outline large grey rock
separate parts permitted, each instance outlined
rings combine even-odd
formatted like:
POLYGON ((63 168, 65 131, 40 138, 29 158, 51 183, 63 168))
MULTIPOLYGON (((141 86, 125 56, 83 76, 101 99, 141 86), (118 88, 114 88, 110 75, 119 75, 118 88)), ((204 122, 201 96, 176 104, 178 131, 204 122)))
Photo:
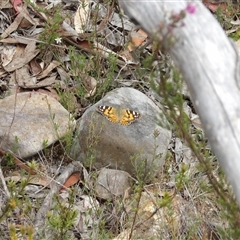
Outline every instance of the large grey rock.
POLYGON ((114 90, 109 93, 100 101, 88 109, 83 115, 79 123, 74 144, 72 148, 72 157, 88 166, 99 168, 108 166, 109 168, 122 170, 126 171, 135 176, 142 174, 142 176, 153 176, 158 173, 164 162, 171 136, 171 131, 158 125, 163 125, 168 124, 161 111, 146 95, 132 88, 120 88, 114 90), (140 113, 141 117, 128 126, 124 126, 118 123, 111 122, 106 118, 96 111, 99 105, 111 106, 124 109, 130 109, 140 113))
POLYGON ((62 137, 68 132, 74 128, 75 122, 71 117, 67 110, 57 101, 53 98, 44 94, 33 92, 24 92, 26 93, 21 93, 7 97, 0 101, 0 148, 4 150, 10 150, 20 157, 24 158, 33 155, 39 151, 58 140, 58 139, 62 137))

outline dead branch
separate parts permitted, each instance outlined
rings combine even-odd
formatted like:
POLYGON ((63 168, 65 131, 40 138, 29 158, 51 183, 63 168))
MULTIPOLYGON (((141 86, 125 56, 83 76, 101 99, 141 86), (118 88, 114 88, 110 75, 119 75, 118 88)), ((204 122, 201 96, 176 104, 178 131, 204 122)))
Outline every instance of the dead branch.
POLYGON ((238 86, 239 74, 239 59, 238 54, 221 27, 217 21, 199 0, 190 2, 185 0, 179 1, 120 1, 121 5, 128 16, 138 22, 148 34, 159 41, 166 51, 168 51, 175 63, 179 68, 187 84, 190 91, 192 100, 197 110, 212 148, 225 172, 232 186, 239 205, 240 205, 240 141, 240 90, 238 86), (173 25, 174 20, 178 17, 181 18, 181 14, 186 14, 180 21, 173 25))

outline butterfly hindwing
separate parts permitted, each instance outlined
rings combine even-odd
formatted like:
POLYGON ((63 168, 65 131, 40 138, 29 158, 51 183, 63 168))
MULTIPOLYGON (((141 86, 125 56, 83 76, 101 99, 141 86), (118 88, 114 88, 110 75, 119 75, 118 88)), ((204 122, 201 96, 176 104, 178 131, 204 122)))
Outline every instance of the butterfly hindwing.
POLYGON ((128 110, 124 110, 123 116, 120 121, 121 124, 124 125, 129 125, 140 117, 140 114, 134 111, 130 110, 126 109, 128 110))

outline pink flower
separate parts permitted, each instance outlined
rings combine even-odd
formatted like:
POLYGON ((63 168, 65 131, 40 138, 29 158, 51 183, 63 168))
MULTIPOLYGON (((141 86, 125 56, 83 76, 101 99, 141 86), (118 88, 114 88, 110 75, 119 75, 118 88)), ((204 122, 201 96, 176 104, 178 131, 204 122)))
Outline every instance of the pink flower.
POLYGON ((186 8, 186 12, 188 12, 190 14, 194 14, 196 10, 196 7, 191 3, 189 3, 186 8))
POLYGON ((176 21, 180 19, 180 14, 178 14, 174 13, 173 15, 172 13, 172 18, 176 21))

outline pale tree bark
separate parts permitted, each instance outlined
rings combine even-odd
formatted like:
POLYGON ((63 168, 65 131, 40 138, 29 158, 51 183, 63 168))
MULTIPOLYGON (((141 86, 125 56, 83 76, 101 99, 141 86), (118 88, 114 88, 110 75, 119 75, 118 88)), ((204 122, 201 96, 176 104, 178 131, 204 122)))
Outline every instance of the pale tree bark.
POLYGON ((196 108, 201 120, 206 134, 213 150, 216 155, 232 186, 239 205, 240 207, 240 91, 238 81, 240 79, 239 70, 239 58, 238 53, 215 18, 211 14, 200 1, 193 1, 191 2, 182 0, 174 1, 163 0, 153 1, 134 1, 130 0, 126 1, 120 0, 121 6, 126 14, 140 24, 143 29, 150 35, 158 39, 171 56, 175 63, 179 68, 186 82, 190 92, 193 103, 196 108), (177 17, 182 11, 187 15, 174 27, 170 27, 172 21, 171 16, 177 17))

